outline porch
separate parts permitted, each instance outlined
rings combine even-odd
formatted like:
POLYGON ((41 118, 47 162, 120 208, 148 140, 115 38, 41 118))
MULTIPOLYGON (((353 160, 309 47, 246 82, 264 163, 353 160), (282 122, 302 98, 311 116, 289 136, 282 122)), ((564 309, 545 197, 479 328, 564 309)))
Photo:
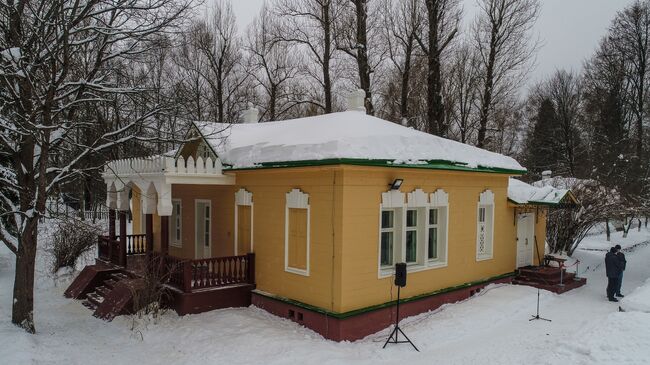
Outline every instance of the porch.
POLYGON ((228 189, 234 188, 234 178, 223 174, 220 161, 209 158, 205 160, 199 157, 196 161, 190 155, 189 159, 164 157, 123 160, 109 163, 104 176, 107 186, 107 201, 109 220, 108 233, 98 237, 96 264, 86 267, 67 290, 66 296, 84 300, 84 304, 94 311, 95 316, 111 320, 116 315, 128 313, 133 309, 133 297, 154 279, 162 286, 170 299, 168 303, 161 303, 174 309, 180 314, 197 313, 218 308, 250 305, 250 292, 255 286, 255 255, 248 251, 231 254, 217 249, 231 245, 211 233, 215 223, 210 205, 187 212, 176 208, 177 201, 172 201, 172 185, 212 186, 221 185, 228 189), (180 235, 180 224, 186 218, 196 222, 196 236, 189 228, 187 234, 180 235), (127 216, 130 211, 134 217, 132 228, 127 230, 127 216), (178 250, 179 239, 187 250, 178 250), (173 250, 170 255, 170 242, 173 250))
POLYGON ((198 313, 220 308, 249 306, 251 302, 251 292, 255 287, 255 253, 237 256, 217 257, 198 259, 185 259, 147 249, 150 245, 146 234, 117 235, 114 240, 107 236, 98 236, 98 254, 95 265, 86 266, 65 292, 66 297, 81 299, 83 304, 93 311, 94 316, 111 321, 117 315, 133 313, 134 307, 134 295, 153 282, 161 286, 168 301, 159 304, 175 310, 180 315, 198 313))

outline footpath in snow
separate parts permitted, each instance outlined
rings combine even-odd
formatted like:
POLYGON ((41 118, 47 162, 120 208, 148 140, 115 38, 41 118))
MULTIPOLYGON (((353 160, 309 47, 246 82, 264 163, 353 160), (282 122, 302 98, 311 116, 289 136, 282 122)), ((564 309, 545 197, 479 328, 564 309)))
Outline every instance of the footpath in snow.
POLYGON ((641 232, 630 232, 630 237, 622 240, 617 232, 608 244, 601 235, 588 237, 574 257, 581 260, 580 275, 589 278, 586 286, 561 295, 541 291, 541 315, 553 321, 528 321, 535 310, 537 290, 526 286, 493 285, 479 295, 460 303, 445 306, 436 311, 403 320, 403 329, 422 352, 415 352, 409 345, 393 345, 381 350, 389 329, 353 343, 338 343, 326 340, 308 329, 255 308, 228 309, 181 317, 172 312, 166 313, 157 323, 120 316, 110 323, 97 319, 78 301, 63 298, 62 294, 71 277, 54 280, 47 274, 45 253, 40 252, 36 289, 36 323, 38 334, 29 335, 10 324, 11 298, 14 272, 13 255, 0 246, 0 343, 1 364, 167 364, 190 363, 235 364, 398 364, 650 364, 650 314, 648 310, 650 287, 650 243, 650 231, 644 228, 641 232), (610 303, 605 297, 604 251, 616 242, 629 249, 626 253, 628 261, 623 292, 630 295, 620 303, 610 303), (620 304, 627 312, 617 312, 620 304))

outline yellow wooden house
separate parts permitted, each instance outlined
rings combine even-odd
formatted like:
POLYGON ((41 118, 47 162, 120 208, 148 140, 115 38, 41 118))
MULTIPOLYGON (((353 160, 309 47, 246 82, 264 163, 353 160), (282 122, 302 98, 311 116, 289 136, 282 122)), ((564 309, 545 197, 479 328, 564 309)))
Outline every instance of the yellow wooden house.
POLYGON ((247 110, 241 124, 193 123, 186 142, 174 155, 109 162, 104 175, 108 190, 108 206, 119 213, 121 226, 119 237, 113 223, 110 234, 100 242, 100 258, 125 266, 132 256, 153 251, 163 255, 180 268, 168 282, 178 299, 173 305, 179 313, 195 313, 220 307, 251 304, 298 322, 333 340, 354 340, 389 326, 396 296, 393 280, 395 262, 407 263, 407 285, 402 290, 402 314, 411 315, 436 308, 442 304, 468 298, 490 283, 511 281, 517 268, 538 264, 544 252, 547 207, 565 200, 566 191, 553 191, 553 198, 531 199, 531 190, 510 179, 527 171, 512 158, 428 134, 365 114, 362 95, 352 94, 348 111, 286 121, 258 123, 256 109, 247 110), (125 217, 130 209, 133 219, 131 235, 127 235, 125 217))

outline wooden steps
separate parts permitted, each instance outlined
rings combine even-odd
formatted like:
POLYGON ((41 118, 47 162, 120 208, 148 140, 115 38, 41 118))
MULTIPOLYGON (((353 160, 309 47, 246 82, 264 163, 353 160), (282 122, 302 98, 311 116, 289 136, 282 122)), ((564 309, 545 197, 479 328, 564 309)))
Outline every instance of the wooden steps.
POLYGON ((586 284, 586 278, 576 278, 574 273, 567 273, 566 271, 556 267, 536 267, 530 266, 518 269, 518 274, 513 281, 513 284, 530 286, 560 294, 582 286, 586 284))
POLYGON ((101 277, 100 279, 96 278, 92 280, 84 280, 85 287, 74 289, 80 293, 84 293, 81 299, 83 305, 93 311, 94 316, 110 321, 117 315, 129 313, 131 310, 130 306, 132 302, 132 293, 131 288, 137 288, 137 283, 140 279, 134 275, 125 271, 119 270, 112 270, 101 277))

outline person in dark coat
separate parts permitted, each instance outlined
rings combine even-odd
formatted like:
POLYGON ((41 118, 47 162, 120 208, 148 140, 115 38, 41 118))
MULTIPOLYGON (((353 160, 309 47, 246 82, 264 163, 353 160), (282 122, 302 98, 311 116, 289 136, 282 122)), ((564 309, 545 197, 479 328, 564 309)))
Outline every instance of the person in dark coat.
POLYGON ((615 247, 617 256, 620 262, 621 271, 619 276, 615 295, 617 296, 615 297, 623 297, 625 296, 621 294, 621 289, 623 277, 623 272, 625 271, 626 267, 626 259, 624 254, 621 249, 621 246, 617 244, 615 247))
POLYGON ((607 292, 607 296, 610 301, 614 302, 618 302, 615 296, 618 284, 618 278, 622 270, 620 269, 621 263, 616 253, 616 248, 612 247, 605 257, 606 274, 608 279, 607 292))

